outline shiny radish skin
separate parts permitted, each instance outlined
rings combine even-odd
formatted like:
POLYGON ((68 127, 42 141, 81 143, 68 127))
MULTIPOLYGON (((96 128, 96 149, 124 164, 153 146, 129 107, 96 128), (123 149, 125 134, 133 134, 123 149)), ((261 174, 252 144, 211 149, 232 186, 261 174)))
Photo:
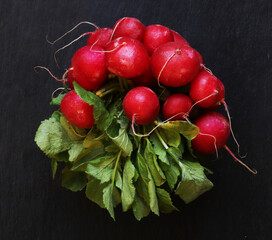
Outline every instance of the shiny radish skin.
POLYGON ((199 60, 195 52, 191 47, 178 42, 170 42, 160 46, 156 49, 151 57, 151 68, 153 75, 158 79, 159 77, 159 82, 167 86, 174 87, 180 87, 185 85, 192 81, 198 74, 200 69, 200 65, 199 60))
POLYGON ((162 112, 165 119, 170 119, 171 121, 180 120, 184 120, 190 113, 193 103, 192 101, 187 95, 178 93, 176 94, 174 94, 170 95, 164 103, 162 108, 162 112))
POLYGON ((135 39, 124 37, 120 37, 110 42, 106 50, 106 61, 108 70, 113 73, 121 77, 128 78, 133 78, 138 76, 142 74, 149 66, 149 57, 148 53, 143 44, 139 41, 135 39))
POLYGON ((155 49, 160 46, 168 42, 170 42, 174 41, 174 38, 170 29, 164 26, 160 25, 151 25, 147 27, 146 28, 143 41, 143 42, 148 51, 150 55, 152 55, 155 49))
POLYGON ((106 67, 106 63, 104 49, 98 46, 93 46, 92 48, 89 46, 84 46, 78 50, 74 55, 71 62, 72 71, 72 75, 75 81, 84 89, 93 91, 96 90, 102 86, 106 80, 108 75, 108 71, 106 67))
POLYGON ((198 75, 191 83, 190 90, 189 94, 194 103, 197 103, 197 106, 205 108, 209 108, 214 106, 218 103, 220 99, 219 98, 222 93, 219 94, 219 79, 212 74, 205 70, 202 70, 198 75))
POLYGON ((80 128, 86 129, 90 128, 94 125, 95 121, 95 120, 93 116, 93 106, 85 102, 79 97, 75 91, 76 90, 72 90, 66 94, 62 100, 60 105, 61 111, 68 121, 72 123, 76 126, 80 128))
POLYGON ((73 76, 73 72, 74 71, 70 70, 67 75, 67 81, 70 88, 70 89, 74 89, 73 82, 75 81, 73 76))
POLYGON ((171 30, 174 40, 174 42, 179 42, 185 44, 183 45, 187 45, 190 46, 187 40, 180 35, 179 33, 173 30, 171 30))
POLYGON ((110 41, 110 40, 112 33, 113 30, 110 28, 100 28, 102 29, 98 29, 93 32, 92 32, 87 41, 87 45, 92 46, 98 46, 103 48, 104 49, 105 49, 107 45, 110 41))
POLYGON ((144 87, 136 87, 129 91, 126 95, 123 101, 123 108, 126 115, 131 121, 132 119, 132 123, 136 123, 140 125, 145 125, 153 122, 157 117, 159 113, 160 109, 160 105, 159 100, 157 96, 150 88, 144 87))
POLYGON ((201 54, 195 49, 194 50, 198 58, 200 63, 200 67, 203 68, 203 63, 204 65, 203 61, 203 58, 201 54))
POLYGON ((201 154, 208 155, 212 154, 224 147, 230 134, 230 125, 227 119, 222 114, 215 112, 208 112, 197 119, 194 123, 199 129, 200 133, 191 141, 193 150, 201 154), (209 134, 207 135, 201 135, 203 134, 209 134), (215 147, 216 144, 216 149, 215 147))
POLYGON ((125 17, 123 18, 118 20, 115 24, 113 28, 114 30, 113 35, 111 40, 115 39, 119 37, 127 37, 139 40, 140 41, 142 41, 144 36, 145 28, 146 28, 144 24, 139 20, 135 18, 131 17, 125 17))

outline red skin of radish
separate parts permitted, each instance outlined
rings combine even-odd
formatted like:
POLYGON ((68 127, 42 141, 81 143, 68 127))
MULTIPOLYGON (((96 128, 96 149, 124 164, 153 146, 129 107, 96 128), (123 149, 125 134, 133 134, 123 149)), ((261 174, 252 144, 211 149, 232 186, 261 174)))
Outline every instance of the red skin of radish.
POLYGON ((158 79, 159 74, 161 73, 159 80, 164 85, 172 87, 178 87, 183 86, 187 84, 193 80, 198 74, 200 69, 200 65, 199 60, 194 50, 190 47, 181 43, 177 42, 170 42, 160 46, 156 49, 151 57, 151 69, 154 76, 158 79), (168 60, 168 62, 165 66, 165 64, 168 60))
POLYGON ((135 87, 136 86, 140 86, 153 87, 157 82, 155 78, 152 73, 151 68, 149 63, 149 67, 139 76, 135 78, 133 78, 131 79, 135 87))
POLYGON ((160 107, 160 105, 159 100, 157 96, 150 88, 144 87, 136 87, 129 91, 125 97, 123 101, 123 108, 126 115, 130 120, 132 120, 134 115, 135 124, 136 123, 140 125, 145 125, 153 122, 157 117, 159 113, 160 107))
POLYGON ((187 40, 181 36, 178 32, 171 30, 174 40, 174 42, 180 42, 184 44, 185 45, 186 45, 190 46, 187 40))
POLYGON ((93 117, 93 106, 85 102, 79 97, 75 91, 74 89, 66 94, 62 100, 60 105, 61 111, 68 121, 80 128, 86 129, 91 127, 94 125, 95 121, 93 117))
POLYGON ((93 46, 91 50, 89 46, 84 46, 77 51, 74 55, 71 62, 72 72, 73 77, 76 82, 82 87, 87 90, 93 91, 101 87, 107 79, 108 73, 106 66, 105 56, 104 49, 98 46, 93 46), (93 52, 95 51, 101 51, 99 52, 93 52))
POLYGON ((73 77, 73 71, 72 70, 68 72, 67 76, 67 80, 68 84, 71 89, 74 89, 73 82, 75 81, 73 77))
POLYGON ((112 40, 117 38, 120 37, 127 37, 139 40, 140 41, 144 40, 143 39, 144 34, 145 30, 145 25, 141 23, 142 22, 137 19, 132 17, 127 17, 120 19, 115 23, 114 28, 113 26, 114 32, 112 38, 112 40))
POLYGON ((149 57, 148 53, 143 44, 139 41, 135 39, 124 37, 120 37, 110 42, 106 50, 111 52, 106 52, 106 57, 107 67, 109 71, 121 77, 128 78, 133 78, 138 76, 142 74, 148 68, 149 64, 149 57))
POLYGON ((165 43, 174 41, 174 38, 170 29, 164 26, 160 25, 151 25, 147 27, 146 28, 143 41, 143 42, 148 51, 150 55, 152 55, 155 49, 165 43))
MULTIPOLYGON (((216 144, 217 150, 218 150, 224 147, 230 134, 230 126, 228 121, 224 116, 219 113, 215 112, 208 112, 197 119, 194 123, 199 129, 200 133, 207 134, 214 136, 216 139, 216 144)), ((209 155, 215 153, 216 151, 214 144, 215 139, 213 137, 205 135, 198 134, 196 138, 195 138, 191 141, 193 150, 201 154, 209 155)))
POLYGON ((220 101, 219 97, 222 96, 223 93, 219 91, 219 79, 214 76, 214 75, 210 73, 205 70, 202 70, 194 80, 192 81, 189 94, 193 102, 197 102, 207 97, 208 97, 208 98, 196 104, 200 107, 207 108, 213 107, 220 101), (210 97, 207 96, 211 95, 210 97))
POLYGON ((191 108, 193 104, 192 100, 186 95, 177 93, 178 94, 173 94, 169 96, 163 105, 162 112, 165 119, 167 119, 171 118, 171 121, 178 120, 183 120, 187 115, 185 114, 188 114, 189 115, 191 108), (172 118, 170 117, 177 115, 176 117, 172 118), (178 115, 176 114, 181 113, 178 115))
POLYGON ((195 49, 194 50, 195 52, 198 57, 200 63, 201 69, 203 66, 203 59, 201 54, 195 49))
POLYGON ((103 29, 98 29, 91 33, 91 34, 88 39, 87 44, 87 45, 92 46, 94 43, 96 47, 97 46, 101 47, 105 49, 107 45, 110 41, 110 40, 112 33, 112 29, 110 28, 101 28, 103 29))

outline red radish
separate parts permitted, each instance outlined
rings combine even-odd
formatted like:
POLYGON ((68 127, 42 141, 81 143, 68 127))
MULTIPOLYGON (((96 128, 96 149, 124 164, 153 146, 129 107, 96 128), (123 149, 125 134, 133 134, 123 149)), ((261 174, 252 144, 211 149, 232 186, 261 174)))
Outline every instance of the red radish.
POLYGON ((90 46, 84 46, 77 51, 74 55, 72 59, 71 65, 72 69, 72 75, 75 81, 82 87, 87 90, 91 90, 92 91, 97 89, 101 87, 107 79, 108 73, 106 66, 105 56, 104 49, 98 46, 93 46, 91 49, 90 46))
POLYGON ((254 174, 258 173, 255 169, 251 169, 237 158, 226 145, 227 140, 230 134, 230 125, 228 121, 224 116, 219 113, 215 112, 208 112, 197 119, 194 123, 199 129, 199 134, 191 141, 193 150, 201 154, 209 155, 210 154, 217 153, 218 150, 224 147, 234 159, 245 167, 254 174))
POLYGON ((192 140, 192 146, 195 151, 201 154, 212 154, 223 147, 224 147, 228 138, 230 134, 230 126, 228 121, 224 116, 219 113, 215 112, 208 112, 197 119, 194 123, 199 129, 200 133, 196 138, 192 140), (207 135, 201 135, 203 134, 209 134, 207 135), (216 144, 216 149, 215 147, 216 144))
POLYGON ((220 85, 219 79, 209 72, 205 70, 202 70, 194 80, 192 81, 189 94, 192 100, 200 107, 202 107, 207 108, 212 107, 222 100, 224 97, 224 89, 223 85, 224 84, 220 85))
POLYGON ((91 46, 93 45, 101 47, 105 49, 107 45, 110 41, 110 40, 112 33, 112 29, 110 28, 101 28, 103 29, 98 29, 91 33, 91 34, 88 39, 87 44, 87 45, 91 46))
POLYGON ((149 57, 148 53, 143 44, 139 41, 135 39, 124 37, 120 37, 110 42, 106 50, 106 57, 107 67, 109 71, 121 77, 128 78, 133 78, 138 76, 142 74, 148 68, 149 64, 149 57))
POLYGON ((67 80, 68 84, 71 89, 74 89, 73 82, 75 81, 73 75, 73 71, 71 70, 72 71, 68 71, 67 78, 67 80))
POLYGON ((95 122, 94 118, 93 117, 93 106, 85 102, 79 97, 75 91, 74 89, 66 94, 62 100, 60 105, 61 111, 68 121, 80 128, 89 128, 93 126, 95 122))
POLYGON ((143 41, 143 42, 147 49, 149 53, 149 54, 153 54, 154 50, 161 45, 166 43, 174 41, 174 38, 170 29, 164 26, 160 25, 151 25, 147 27, 146 28, 143 41))
POLYGON ((200 63, 201 69, 203 66, 203 59, 201 54, 195 49, 194 49, 196 54, 198 57, 200 63))
POLYGON ((157 117, 159 113, 160 107, 159 99, 158 98, 156 94, 149 88, 145 87, 136 87, 129 91, 125 97, 123 101, 123 108, 126 115, 131 121, 132 119, 132 124, 136 123, 141 125, 145 125, 150 123, 154 121, 157 117))
POLYGON ((171 121, 178 120, 182 120, 186 118, 190 113, 193 103, 192 101, 187 95, 178 93, 177 94, 173 94, 169 96, 163 105, 162 112, 165 119, 170 119, 171 117, 171 121))
POLYGON ((200 69, 200 65, 199 60, 194 50, 190 47, 178 42, 170 42, 160 46, 156 49, 151 57, 151 68, 153 75, 157 78, 158 82, 159 82, 167 86, 174 87, 178 87, 183 86, 187 84, 193 80, 198 74, 200 69))
POLYGON ((111 40, 115 39, 119 37, 127 37, 139 40, 140 41, 142 41, 144 34, 145 30, 145 26, 138 19, 131 17, 124 17, 116 22, 113 28, 113 31, 111 40))
POLYGON ((184 44, 184 45, 188 45, 189 47, 189 44, 187 40, 181 36, 178 32, 171 30, 174 40, 174 42, 180 42, 184 44))
POLYGON ((157 82, 151 71, 151 68, 149 63, 149 67, 139 76, 135 78, 133 78, 131 79, 133 83, 134 86, 142 86, 151 87, 155 86, 157 82))

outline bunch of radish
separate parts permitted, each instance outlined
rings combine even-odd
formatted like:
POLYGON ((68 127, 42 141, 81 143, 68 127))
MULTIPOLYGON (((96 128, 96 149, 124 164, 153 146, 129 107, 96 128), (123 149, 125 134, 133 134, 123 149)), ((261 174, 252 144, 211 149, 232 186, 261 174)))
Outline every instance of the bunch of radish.
MULTIPOLYGON (((235 159, 253 173, 257 173, 239 160, 226 145, 229 136, 232 132, 230 119, 214 111, 223 104, 229 116, 225 99, 225 89, 223 83, 204 65, 202 56, 196 49, 192 48, 186 40, 178 33, 162 25, 151 25, 146 27, 140 20, 130 17, 124 17, 116 22, 112 28, 98 28, 94 31, 83 35, 89 35, 86 45, 77 50, 72 58, 70 66, 62 79, 65 93, 60 102, 60 110, 66 119, 67 123, 78 129, 85 129, 88 133, 95 129, 100 120, 94 115, 94 111, 99 111, 98 107, 87 102, 78 94, 74 85, 101 98, 107 109, 106 101, 112 101, 104 98, 110 95, 112 100, 115 96, 122 101, 122 108, 119 115, 123 112, 130 122, 126 131, 133 133, 136 138, 148 140, 152 133, 163 124, 183 122, 198 128, 198 134, 191 139, 190 146, 196 154, 210 155, 218 152, 221 148, 225 148, 235 159)), ((137 144, 132 153, 139 151, 137 144)), ((108 131, 105 126, 103 130, 108 131)))

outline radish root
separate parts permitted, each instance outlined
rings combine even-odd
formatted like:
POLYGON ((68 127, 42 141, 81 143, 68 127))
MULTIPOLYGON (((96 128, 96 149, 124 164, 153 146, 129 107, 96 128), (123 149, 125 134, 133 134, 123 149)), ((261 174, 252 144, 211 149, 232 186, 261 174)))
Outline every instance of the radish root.
POLYGON ((56 54, 62 50, 63 50, 71 45, 75 42, 82 38, 83 37, 87 35, 90 35, 91 33, 92 32, 88 32, 86 33, 85 33, 81 35, 75 39, 71 41, 71 42, 64 46, 60 48, 56 51, 55 51, 54 55, 54 59, 57 66, 59 69, 59 65, 56 57, 56 54))
POLYGON ((234 159, 236 161, 242 165, 246 168, 252 173, 255 175, 257 174, 257 170, 256 169, 252 169, 250 168, 244 163, 235 156, 229 148, 225 145, 224 147, 228 152, 234 159))
POLYGON ((54 44, 70 33, 74 30, 79 26, 83 24, 87 24, 92 26, 96 28, 97 29, 101 29, 95 24, 90 22, 84 21, 79 23, 71 29, 55 40, 53 41, 52 42, 48 40, 48 36, 46 36, 46 40, 49 44, 53 45, 54 44))
POLYGON ((60 82, 64 82, 67 80, 63 79, 59 79, 53 75, 49 69, 45 67, 41 66, 35 66, 34 69, 35 72, 38 73, 37 70, 37 69, 41 69, 45 70, 49 73, 51 77, 55 79, 55 80, 60 82))

